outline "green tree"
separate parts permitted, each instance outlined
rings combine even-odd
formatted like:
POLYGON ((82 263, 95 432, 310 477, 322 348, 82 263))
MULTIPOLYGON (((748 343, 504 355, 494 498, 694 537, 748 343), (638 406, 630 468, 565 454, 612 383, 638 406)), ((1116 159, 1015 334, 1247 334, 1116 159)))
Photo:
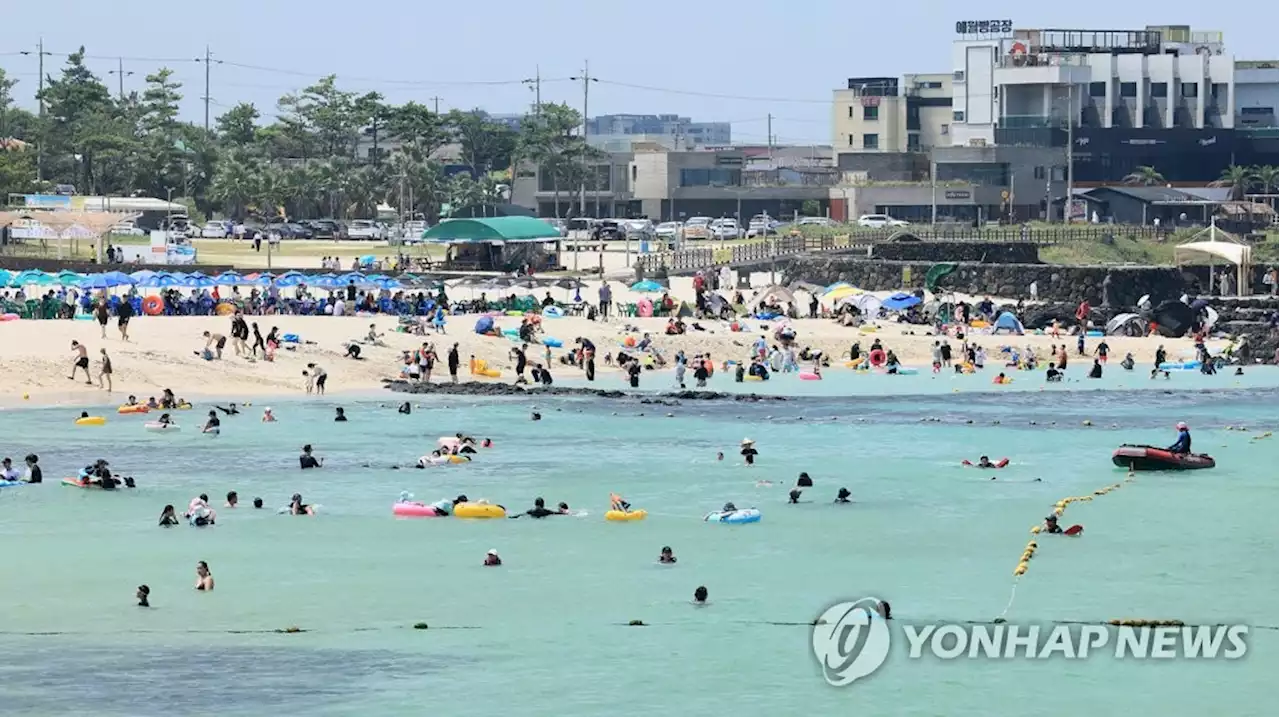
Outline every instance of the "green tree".
POLYGON ((510 166, 512 154, 516 147, 516 133, 508 126, 492 121, 486 113, 478 109, 469 112, 453 111, 447 115, 446 122, 455 140, 460 144, 464 161, 480 176, 487 175, 490 171, 506 169, 510 166))
POLYGON ((352 155, 361 125, 356 108, 356 93, 339 90, 336 84, 336 76, 330 75, 296 94, 290 94, 280 98, 278 106, 287 117, 287 122, 301 131, 313 134, 317 148, 326 156, 352 155))
POLYGON ((815 200, 805 200, 801 206, 801 214, 811 217, 820 216, 822 213, 821 207, 819 202, 815 200))
POLYGON ((400 142, 400 151, 409 153, 420 161, 427 161, 435 151, 442 147, 448 142, 449 136, 445 125, 440 116, 434 113, 428 108, 416 102, 411 102, 390 110, 386 129, 400 142))
MULTIPOLYGON (((1270 195, 1274 195, 1280 186, 1280 170, 1275 166, 1265 165, 1254 168, 1254 173, 1263 194, 1270 195)), ((1268 197, 1268 202, 1275 208, 1277 204, 1274 197, 1268 197)))
POLYGON ((1161 173, 1151 166, 1139 166, 1131 173, 1125 176, 1122 180, 1125 184, 1147 186, 1154 186, 1165 184, 1166 180, 1161 173))
POLYGON ((9 129, 8 117, 10 108, 12 104, 12 90, 18 81, 14 79, 9 79, 6 74, 4 69, 0 67, 0 138, 5 138, 14 136, 9 129))
POLYGON ((1256 182, 1256 176, 1251 168, 1233 165, 1224 169, 1219 179, 1212 182, 1210 186, 1229 188, 1229 195, 1231 200, 1236 201, 1243 200, 1250 187, 1256 182))
POLYGON ((255 142, 257 128, 256 124, 260 116, 258 111, 252 103, 241 102, 222 115, 216 118, 215 125, 217 135, 223 144, 231 148, 245 148, 255 142))
POLYGON ((49 77, 41 97, 46 105, 46 115, 41 130, 40 142, 44 150, 46 174, 49 178, 78 184, 83 192, 92 193, 96 190, 95 160, 105 151, 125 149, 127 135, 108 89, 84 64, 85 51, 83 47, 69 56, 59 78, 49 77))
MULTIPOLYGON (((382 162, 385 152, 380 143, 385 138, 387 126, 392 113, 392 108, 385 104, 383 96, 376 92, 370 92, 356 99, 354 103, 354 109, 357 125, 362 128, 362 135, 369 138, 373 144, 368 159, 376 166, 382 162)), ((353 159, 361 162, 364 158, 353 154, 353 159)))
POLYGON ((244 217, 249 206, 259 198, 259 177, 242 153, 234 153, 224 157, 218 164, 209 191, 209 199, 221 204, 224 211, 230 216, 238 219, 244 217))
POLYGON ((10 193, 27 193, 33 190, 36 175, 35 166, 35 147, 30 145, 0 144, 0 197, 6 197, 10 193))

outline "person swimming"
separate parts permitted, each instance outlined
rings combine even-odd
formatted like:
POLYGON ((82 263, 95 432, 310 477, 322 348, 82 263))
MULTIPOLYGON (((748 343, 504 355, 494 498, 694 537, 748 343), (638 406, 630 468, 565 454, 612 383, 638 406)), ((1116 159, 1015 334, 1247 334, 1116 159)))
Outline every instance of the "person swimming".
POLYGON ((264 507, 264 500, 260 497, 255 497, 252 502, 253 507, 256 509, 260 509, 264 507))
POLYGON ((1179 422, 1175 425, 1178 433, 1176 442, 1166 449, 1170 452, 1176 454, 1191 454, 1192 440, 1188 425, 1184 422, 1179 422))
POLYGON ((198 561, 197 566, 197 579, 195 585, 195 590, 208 592, 214 590, 214 580, 208 565, 206 561, 198 561))
POLYGON ((211 410, 208 414, 208 418, 205 425, 202 430, 203 433, 216 435, 220 433, 220 420, 215 411, 211 410))
POLYGON ((239 413, 236 403, 229 403, 227 407, 223 407, 215 404, 214 408, 221 411, 227 415, 238 415, 239 413))
POLYGON ((262 416, 261 421, 265 423, 270 422, 276 422, 277 420, 276 416, 274 415, 271 407, 265 407, 262 416))
POLYGON ((664 546, 661 550, 658 560, 659 564, 673 564, 677 563, 677 558, 674 556, 672 548, 668 546, 664 546))
POLYGON ((789 491, 788 498, 790 504, 798 504, 800 498, 802 494, 802 490, 798 488, 794 488, 789 491))
POLYGON ((164 413, 158 418, 158 423, 164 426, 174 425, 171 417, 169 413, 164 413))
POLYGON ((300 493, 295 493, 291 498, 290 505, 288 509, 289 514, 295 516, 315 516, 315 507, 304 503, 300 493))
POLYGON ((343 407, 336 407, 335 410, 336 414, 333 420, 336 422, 347 422, 348 420, 343 407))
POLYGON ((744 438, 741 443, 741 448, 740 453, 743 457, 746 465, 750 466, 754 465, 755 459, 758 453, 754 446, 754 441, 749 438, 744 438))
POLYGON ((502 565, 502 561, 496 549, 490 549, 487 553, 483 562, 483 566, 489 567, 502 565))
MULTIPOLYGON (((534 502, 534 507, 523 514, 535 518, 544 518, 548 516, 563 514, 559 511, 548 510, 545 506, 545 500, 541 497, 537 497, 534 502)), ((520 516, 512 516, 513 518, 520 516)))
POLYGON ((300 469, 304 470, 308 469, 323 468, 323 458, 318 458, 313 455, 313 449, 311 444, 307 444, 302 447, 303 452, 299 457, 300 465, 300 469))
POLYGON ((1063 533, 1063 530, 1059 524, 1057 514, 1049 514, 1045 519, 1042 528, 1042 532, 1053 534, 1059 534, 1063 533))
POLYGON ((409 402, 405 402, 400 405, 398 409, 398 413, 404 415, 410 415, 412 410, 409 402))
POLYGON ((238 495, 236 491, 229 491, 226 495, 226 500, 225 507, 229 508, 233 508, 237 507, 238 503, 238 495))
POLYGON ((136 597, 138 601, 137 606, 142 607, 150 607, 149 601, 150 587, 144 584, 138 586, 136 593, 136 597))
POLYGON ((170 504, 164 507, 159 519, 159 527, 169 527, 179 525, 180 523, 176 514, 176 510, 174 506, 170 504))
POLYGON ((694 590, 693 603, 696 605, 704 605, 707 603, 708 595, 708 589, 704 586, 699 586, 694 590))
POLYGON ((833 502, 839 504, 853 503, 850 499, 851 493, 846 487, 842 487, 838 490, 836 498, 833 502))
POLYGON ((812 480, 807 472, 801 472, 796 483, 796 487, 802 488, 813 487, 813 483, 812 480))
POLYGON ((1000 467, 991 462, 988 456, 984 455, 980 457, 976 467, 981 468, 997 468, 1000 467))

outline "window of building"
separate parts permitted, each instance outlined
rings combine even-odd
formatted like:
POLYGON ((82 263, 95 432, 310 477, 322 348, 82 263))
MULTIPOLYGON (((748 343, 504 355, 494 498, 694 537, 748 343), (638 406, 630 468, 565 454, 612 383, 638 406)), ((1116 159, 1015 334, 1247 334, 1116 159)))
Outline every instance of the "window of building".
POLYGON ((1275 109, 1271 107, 1240 107, 1240 115, 1271 115, 1275 113, 1275 109))
POLYGON ((919 151, 921 147, 919 134, 913 133, 909 133, 907 139, 907 151, 919 151))
POLYGON ((863 106, 863 121, 878 121, 878 114, 879 106, 863 106))
POLYGON ((1120 96, 1123 98, 1137 98, 1137 82, 1120 82, 1120 96))
POLYGON ((965 122, 965 111, 953 111, 953 122, 965 122))
POLYGON ((853 120, 854 116, 854 108, 851 104, 848 108, 848 118, 853 120))
POLYGON ((1167 98, 1168 94, 1168 83, 1164 82, 1153 82, 1151 85, 1151 98, 1167 98))
POLYGON ((938 81, 931 81, 923 83, 923 87, 926 89, 942 89, 942 82, 938 81))
POLYGON ((940 124, 940 135, 949 135, 949 124, 940 124))
POLYGON ((1050 175, 1051 181, 1059 182, 1066 181, 1066 166, 1052 166, 1050 175))
POLYGON ((1091 82, 1089 85, 1089 97, 1106 97, 1107 82, 1091 82))
POLYGON ((849 134, 847 135, 848 139, 848 146, 851 146, 850 147, 854 146, 854 136, 853 134, 849 134))
POLYGON ((1181 96, 1184 98, 1194 98, 1198 97, 1198 91, 1199 87, 1198 83, 1181 83, 1181 96))
POLYGON ((637 179, 638 172, 637 171, 637 166, 633 164, 630 169, 631 171, 631 181, 634 183, 637 179))
POLYGON ((864 134, 862 138, 863 140, 863 149, 879 149, 878 134, 871 133, 869 134, 864 134))
POLYGON ((1035 166, 1033 174, 1034 179, 1041 180, 1045 179, 1045 166, 1035 166))
POLYGON ((965 82, 965 71, 961 70, 956 70, 953 74, 953 82, 965 82))
POLYGON ((741 184, 741 178, 742 170, 738 169, 716 168, 705 168, 701 169, 682 169, 680 173, 680 186, 688 187, 695 186, 737 186, 741 184))

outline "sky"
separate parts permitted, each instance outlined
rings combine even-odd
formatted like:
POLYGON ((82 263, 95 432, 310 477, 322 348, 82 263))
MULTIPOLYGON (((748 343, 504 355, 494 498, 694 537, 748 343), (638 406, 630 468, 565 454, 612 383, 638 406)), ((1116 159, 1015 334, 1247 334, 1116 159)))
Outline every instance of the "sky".
POLYGON ((1278 59, 1278 3, 1260 3, 1246 12, 1223 12, 1217 3, 1088 0, 1011 10, 1012 3, 976 0, 955 6, 909 0, 871 4, 831 0, 745 3, 655 0, 636 3, 492 0, 463 3, 403 0, 339 3, 332 0, 219 0, 212 2, 137 0, 59 0, 56 13, 38 2, 6 3, 0 65, 19 85, 13 90, 20 105, 33 109, 38 75, 35 48, 43 37, 46 74, 57 74, 66 54, 86 46, 90 66, 114 92, 119 87, 118 57, 123 57, 125 92, 141 89, 145 75, 167 65, 184 85, 183 118, 202 123, 205 65, 192 61, 212 49, 210 115, 215 117, 239 101, 253 102, 267 118, 274 114, 277 97, 333 73, 344 90, 381 92, 393 104, 413 100, 442 110, 482 108, 492 113, 524 113, 533 101, 534 91, 520 81, 542 76, 542 101, 583 106, 583 85, 568 78, 589 74, 588 112, 592 116, 609 113, 676 113, 701 121, 731 121, 735 142, 766 142, 769 115, 776 141, 783 144, 830 143, 831 96, 849 77, 949 71, 956 20, 1011 19, 1016 27, 1111 29, 1143 29, 1146 25, 1177 24, 1224 32, 1228 52, 1239 59, 1278 59))

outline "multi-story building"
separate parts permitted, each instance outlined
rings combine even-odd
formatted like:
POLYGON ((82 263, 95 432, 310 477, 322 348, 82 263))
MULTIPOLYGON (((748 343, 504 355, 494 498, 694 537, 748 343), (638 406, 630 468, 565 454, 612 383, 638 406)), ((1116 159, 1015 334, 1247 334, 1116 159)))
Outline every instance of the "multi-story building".
POLYGON ((587 122, 588 137, 594 135, 606 137, 605 141, 635 135, 654 135, 674 137, 676 145, 698 147, 712 145, 727 145, 731 143, 731 124, 727 122, 695 122, 690 118, 672 114, 645 115, 631 114, 611 114, 590 118, 587 122))
POLYGON ((934 146, 950 143, 947 138, 951 114, 952 95, 951 74, 904 75, 900 83, 897 77, 856 77, 847 79, 847 88, 833 91, 834 153, 838 155, 868 152, 888 153, 925 151, 934 146))

